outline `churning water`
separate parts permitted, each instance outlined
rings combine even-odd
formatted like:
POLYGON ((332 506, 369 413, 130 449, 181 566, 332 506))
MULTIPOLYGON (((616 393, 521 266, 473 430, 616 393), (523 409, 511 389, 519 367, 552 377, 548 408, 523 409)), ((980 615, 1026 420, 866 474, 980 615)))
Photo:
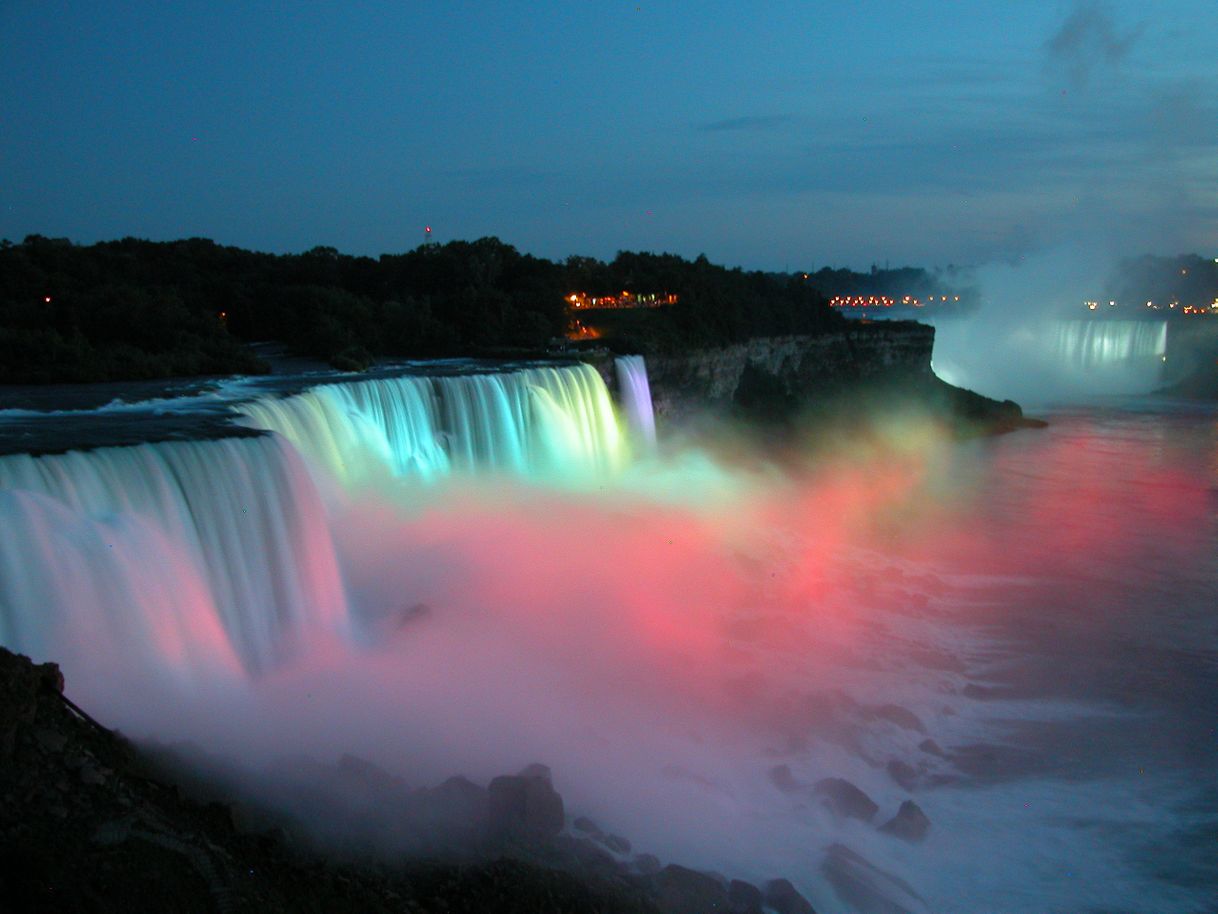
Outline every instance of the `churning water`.
POLYGON ((1049 429, 958 445, 898 416, 884 433, 801 467, 726 462, 667 441, 652 449, 644 367, 635 360, 618 366, 628 417, 620 415, 595 370, 578 366, 459 377, 353 380, 245 403, 243 422, 273 435, 0 458, 0 642, 64 665, 73 698, 132 734, 190 740, 254 766, 302 751, 328 762, 352 752, 422 785, 461 772, 480 780, 539 760, 551 765, 570 814, 586 814, 662 858, 754 880, 788 875, 822 912, 869 908, 847 869, 906 911, 1207 911, 1218 905, 1218 413, 1144 401, 1054 413, 1049 429), (871 822, 831 812, 804 788, 827 777, 849 779, 879 806, 871 822), (931 821, 925 840, 912 844, 877 829, 911 798, 931 821))

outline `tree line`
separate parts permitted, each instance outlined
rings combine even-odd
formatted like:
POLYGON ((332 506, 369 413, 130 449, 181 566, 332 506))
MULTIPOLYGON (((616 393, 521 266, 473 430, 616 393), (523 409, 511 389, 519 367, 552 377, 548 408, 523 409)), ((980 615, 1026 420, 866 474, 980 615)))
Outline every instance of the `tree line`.
POLYGON ((575 290, 602 295, 622 292, 677 294, 678 304, 605 322, 605 342, 613 348, 649 351, 718 344, 774 333, 816 333, 839 324, 841 318, 828 309, 821 294, 799 278, 748 272, 666 254, 622 252, 609 262, 579 256, 556 262, 522 253, 496 238, 423 245, 411 251, 372 258, 346 255, 328 246, 298 254, 276 255, 223 246, 202 238, 160 243, 132 238, 86 245, 34 235, 17 244, 0 242, 0 383, 80 382, 266 371, 247 343, 280 340, 297 354, 323 359, 342 369, 360 369, 381 357, 434 357, 510 355, 545 350, 564 337, 569 318, 564 297, 575 290))

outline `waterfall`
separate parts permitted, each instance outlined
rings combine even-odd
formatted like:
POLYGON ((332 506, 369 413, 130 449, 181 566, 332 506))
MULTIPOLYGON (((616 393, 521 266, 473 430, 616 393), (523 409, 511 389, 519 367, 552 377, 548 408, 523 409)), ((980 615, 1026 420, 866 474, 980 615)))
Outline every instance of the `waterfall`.
POLYGON ((1132 365, 1160 362, 1166 351, 1166 321, 1131 321, 1081 320, 1059 322, 1054 326, 1053 353, 1070 368, 1087 371, 1121 365, 1132 365))
POLYGON ((644 356, 623 356, 615 360, 620 402, 629 426, 636 439, 648 450, 654 449, 656 442, 655 420, 648 376, 644 356))
POLYGON ((0 460, 0 643, 41 656, 54 647, 60 629, 115 634, 128 629, 158 653, 181 656, 196 648, 208 653, 231 651, 249 669, 267 668, 286 653, 302 629, 341 625, 347 609, 325 514, 311 478, 293 448, 275 437, 152 444, 39 457, 17 454, 0 460))
MULTIPOLYGON (((293 396, 265 396, 241 405, 244 424, 276 433, 260 437, 147 444, 37 457, 23 454, 0 457, 0 643, 41 658, 62 657, 72 650, 110 642, 180 670, 226 666, 256 671, 274 666, 312 632, 345 631, 349 612, 322 487, 345 489, 400 477, 419 483, 456 473, 491 472, 563 480, 603 480, 629 461, 630 445, 601 376, 588 364, 451 376, 414 376, 319 385, 293 396)), ((628 413, 635 418, 645 412, 646 371, 640 358, 627 369, 632 382, 628 413)))
POLYGON ((385 475, 427 480, 457 472, 494 472, 562 479, 596 479, 621 469, 629 459, 629 445, 602 379, 591 365, 536 367, 507 372, 443 376, 410 376, 322 385, 290 397, 261 399, 243 406, 245 425, 282 434, 308 459, 347 486, 374 483, 385 475))

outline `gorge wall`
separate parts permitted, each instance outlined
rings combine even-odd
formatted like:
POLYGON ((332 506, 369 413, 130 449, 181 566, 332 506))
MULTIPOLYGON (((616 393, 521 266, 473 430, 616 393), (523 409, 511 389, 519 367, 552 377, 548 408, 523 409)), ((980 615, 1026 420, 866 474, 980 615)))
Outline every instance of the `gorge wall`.
MULTIPOLYGON (((742 343, 675 354, 648 354, 647 365, 655 414, 660 421, 677 422, 699 413, 727 411, 740 406, 776 399, 799 405, 846 391, 859 382, 875 380, 923 381, 932 379, 931 362, 935 328, 914 322, 855 323, 842 331, 816 336, 786 336, 755 338, 742 343)), ((617 386, 611 360, 599 367, 611 389, 617 386)))

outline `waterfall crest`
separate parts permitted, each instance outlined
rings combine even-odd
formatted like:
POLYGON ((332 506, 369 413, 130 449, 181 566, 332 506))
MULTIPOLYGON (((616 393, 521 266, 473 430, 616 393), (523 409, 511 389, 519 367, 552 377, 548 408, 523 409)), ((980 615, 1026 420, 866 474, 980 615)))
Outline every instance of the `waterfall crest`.
POLYGON ((457 472, 497 472, 553 478, 597 478, 623 468, 631 452, 605 385, 596 370, 587 364, 559 367, 537 367, 508 372, 442 376, 412 376, 321 385, 288 398, 264 398, 243 406, 245 425, 282 434, 310 461, 330 473, 344 486, 373 482, 385 475, 427 480, 457 472))
POLYGON ((1165 353, 1167 324, 1163 321, 1126 321, 1081 320, 1058 322, 1054 328, 1053 353, 1071 368, 1084 371, 1105 368, 1121 364, 1134 364, 1160 360, 1165 353))

